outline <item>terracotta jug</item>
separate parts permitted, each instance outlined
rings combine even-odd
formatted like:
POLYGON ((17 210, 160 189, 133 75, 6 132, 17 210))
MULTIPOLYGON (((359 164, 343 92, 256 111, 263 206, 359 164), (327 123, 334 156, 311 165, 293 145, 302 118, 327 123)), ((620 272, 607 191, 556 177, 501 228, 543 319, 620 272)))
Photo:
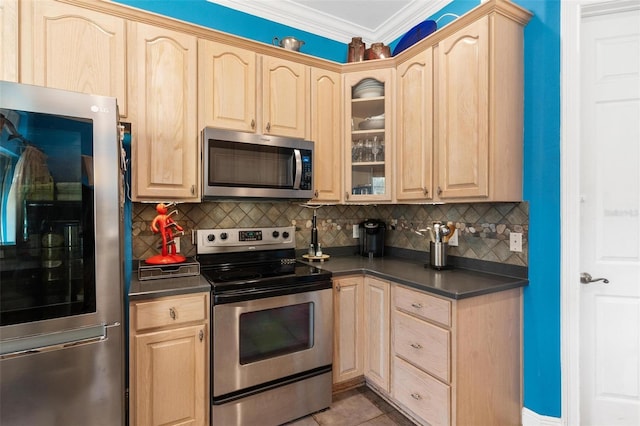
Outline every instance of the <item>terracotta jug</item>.
POLYGON ((348 45, 348 51, 347 62, 359 62, 364 60, 365 45, 362 41, 362 37, 353 37, 351 42, 348 45))
POLYGON ((371 48, 366 49, 365 56, 367 60, 388 58, 391 57, 390 48, 389 46, 386 46, 382 43, 372 43, 371 48))

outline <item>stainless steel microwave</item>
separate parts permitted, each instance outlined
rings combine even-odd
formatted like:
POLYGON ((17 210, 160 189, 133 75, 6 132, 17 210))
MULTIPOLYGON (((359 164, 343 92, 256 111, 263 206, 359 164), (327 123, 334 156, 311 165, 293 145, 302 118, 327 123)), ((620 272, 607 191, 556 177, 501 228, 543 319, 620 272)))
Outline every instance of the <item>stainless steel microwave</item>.
POLYGON ((203 199, 222 198, 229 197, 234 198, 313 199, 313 178, 314 142, 306 140, 242 132, 213 128, 205 128, 202 132, 203 199))

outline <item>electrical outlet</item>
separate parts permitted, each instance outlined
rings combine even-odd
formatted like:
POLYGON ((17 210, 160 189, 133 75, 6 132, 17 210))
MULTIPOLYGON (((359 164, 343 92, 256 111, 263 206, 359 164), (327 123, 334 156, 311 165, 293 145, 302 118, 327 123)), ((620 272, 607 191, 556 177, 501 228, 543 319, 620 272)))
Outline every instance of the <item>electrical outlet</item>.
POLYGON ((174 237, 174 241, 176 250, 176 253, 180 253, 181 249, 180 244, 180 237, 174 237))
POLYGON ((448 241, 448 245, 451 246, 458 246, 458 233, 456 228, 453 233, 449 238, 448 241))
POLYGON ((511 232, 510 235, 510 251, 515 252, 522 252, 522 233, 511 232))
POLYGON ((358 225, 353 225, 353 229, 352 234, 353 238, 359 238, 359 229, 358 225))

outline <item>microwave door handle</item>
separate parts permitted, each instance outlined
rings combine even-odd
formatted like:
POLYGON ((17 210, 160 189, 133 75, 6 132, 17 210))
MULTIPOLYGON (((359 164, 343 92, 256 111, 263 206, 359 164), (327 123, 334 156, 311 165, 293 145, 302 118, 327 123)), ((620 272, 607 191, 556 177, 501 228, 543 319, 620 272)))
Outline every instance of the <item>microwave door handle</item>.
POLYGON ((302 176, 302 162, 301 153, 299 149, 295 149, 293 150, 294 154, 295 167, 294 178, 293 189, 300 189, 301 180, 302 176))

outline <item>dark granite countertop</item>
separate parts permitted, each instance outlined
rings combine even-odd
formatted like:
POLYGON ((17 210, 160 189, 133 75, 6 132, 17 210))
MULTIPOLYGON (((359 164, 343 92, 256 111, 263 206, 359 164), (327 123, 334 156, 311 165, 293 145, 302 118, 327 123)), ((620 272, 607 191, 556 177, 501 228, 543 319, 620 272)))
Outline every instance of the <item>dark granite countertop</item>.
MULTIPOLYGON (((391 256, 371 259, 357 255, 336 255, 323 262, 307 262, 319 268, 332 272, 333 277, 364 273, 382 279, 453 299, 460 299, 527 286, 528 282, 527 278, 473 270, 455 266, 449 269, 439 271, 425 266, 423 262, 417 260, 391 256)), ((210 291, 211 287, 205 278, 199 275, 194 276, 141 280, 133 273, 129 294, 129 300, 137 300, 184 294, 210 291)))
POLYGON ((203 277, 199 275, 191 276, 154 279, 140 281, 135 271, 132 275, 129 296, 130 301, 192 293, 205 292, 211 291, 211 287, 208 281, 203 277))
POLYGON ((454 299, 461 299, 526 286, 528 282, 527 278, 514 277, 454 267, 440 271, 432 269, 417 261, 394 257, 380 257, 371 259, 360 256, 347 255, 345 256, 333 256, 324 262, 312 262, 313 265, 332 272, 334 277, 363 273, 410 287, 454 299))

